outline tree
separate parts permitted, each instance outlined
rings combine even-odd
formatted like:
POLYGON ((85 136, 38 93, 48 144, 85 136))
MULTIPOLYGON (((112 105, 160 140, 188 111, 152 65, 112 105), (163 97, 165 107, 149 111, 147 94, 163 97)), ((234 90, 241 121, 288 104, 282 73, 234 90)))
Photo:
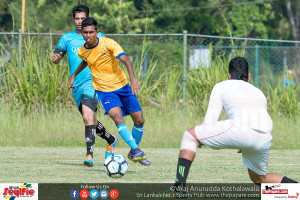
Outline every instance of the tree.
MULTIPOLYGON (((300 10, 299 3, 295 2, 292 3, 294 4, 292 7, 292 4, 290 0, 287 0, 286 4, 286 8, 287 10, 288 16, 291 26, 292 30, 293 40, 298 41, 299 41, 300 37, 299 36, 299 19, 300 15, 299 8, 300 10)), ((298 44, 297 45, 298 47, 298 44)))

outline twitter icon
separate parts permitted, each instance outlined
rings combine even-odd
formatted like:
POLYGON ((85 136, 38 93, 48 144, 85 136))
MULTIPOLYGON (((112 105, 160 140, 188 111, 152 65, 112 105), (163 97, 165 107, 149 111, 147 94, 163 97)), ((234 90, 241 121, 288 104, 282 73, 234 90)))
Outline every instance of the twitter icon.
POLYGON ((94 189, 90 191, 90 198, 95 199, 99 196, 99 192, 95 189, 94 189))

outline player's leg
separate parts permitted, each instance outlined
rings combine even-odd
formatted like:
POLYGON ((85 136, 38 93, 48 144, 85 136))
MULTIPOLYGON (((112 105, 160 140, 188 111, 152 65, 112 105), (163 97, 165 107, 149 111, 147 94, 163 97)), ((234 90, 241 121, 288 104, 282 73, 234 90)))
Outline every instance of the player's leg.
POLYGON ((139 144, 141 140, 143 135, 144 125, 144 120, 142 111, 138 111, 136 112, 130 113, 131 118, 133 119, 134 123, 132 130, 132 133, 133 137, 135 140, 138 146, 139 146, 139 144))
MULTIPOLYGON (((142 138, 144 129, 144 120, 142 111, 141 110, 136 112, 130 113, 130 114, 134 122, 134 124, 132 130, 132 134, 134 139, 135 139, 137 146, 139 146, 139 144, 142 138)), ((146 154, 144 157, 144 159, 140 160, 139 163, 145 166, 148 166, 152 163, 146 158, 146 154)), ((130 150, 128 154, 128 158, 132 161, 135 154, 135 151, 131 150, 130 150)), ((138 105, 139 107, 139 104, 138 105)))
MULTIPOLYGON (((123 120, 124 111, 122 114, 122 111, 121 107, 123 106, 120 100, 119 96, 115 91, 111 92, 106 92, 96 91, 98 96, 99 101, 101 105, 105 111, 105 114, 108 114, 114 121, 122 138, 133 150, 138 149, 138 148, 135 141, 132 136, 132 134, 126 125, 124 119, 123 120)), ((137 153, 136 161, 137 161, 141 160, 144 155, 145 154, 141 151, 137 153)))
MULTIPOLYGON (((97 135, 98 135, 104 139, 109 143, 114 144, 116 144, 115 139, 115 137, 114 137, 108 133, 102 124, 96 119, 96 115, 95 113, 97 109, 97 101, 95 98, 95 91, 94 93, 94 97, 92 98, 90 93, 86 86, 84 90, 84 94, 82 94, 80 106, 79 107, 79 111, 81 112, 85 125, 85 133, 87 148, 87 152, 86 157, 84 161, 84 164, 88 166, 93 166, 93 153, 95 141, 95 137, 94 132, 95 131, 97 135)), ((111 148, 109 153, 112 154, 112 153, 114 146, 111 148)), ((107 157, 110 155, 105 152, 105 156, 107 157)), ((108 146, 111 147, 111 145, 108 146)))
POLYGON ((195 127, 193 127, 184 132, 184 133, 182 137, 181 144, 176 173, 176 178, 174 187, 175 186, 181 186, 179 185, 185 186, 188 174, 192 163, 195 157, 196 153, 197 146, 202 145, 201 143, 199 144, 196 140, 195 127))
POLYGON ((95 117, 94 113, 90 108, 85 105, 82 104, 81 107, 82 115, 85 126, 85 134, 87 150, 86 157, 84 161, 84 164, 87 166, 92 167, 94 164, 93 155, 95 140, 96 132, 96 128, 94 123, 95 121, 95 117))
POLYGON ((105 153, 105 158, 113 154, 114 148, 117 142, 117 137, 110 134, 109 133, 101 123, 97 120, 96 115, 98 101, 97 100, 97 95, 92 85, 93 84, 85 84, 82 86, 83 90, 82 88, 83 93, 81 99, 81 104, 84 105, 89 108, 93 111, 94 120, 94 124, 96 128, 96 134, 102 138, 102 139, 106 140, 108 144, 105 153))
POLYGON ((112 107, 108 112, 109 115, 115 122, 119 132, 124 141, 130 146, 132 151, 134 152, 134 156, 132 158, 133 161, 136 162, 140 161, 140 160, 144 159, 145 155, 144 152, 139 149, 135 141, 132 136, 131 132, 130 131, 126 125, 122 115, 122 112, 120 107, 112 107))
POLYGON ((264 133, 256 131, 252 129, 248 130, 244 129, 242 134, 247 136, 249 143, 249 147, 241 150, 243 158, 244 166, 248 168, 248 172, 251 180, 256 184, 265 183, 297 183, 293 180, 276 173, 267 173, 267 169, 268 165, 269 155, 271 144, 272 137, 271 133, 264 133))
POLYGON ((230 133, 232 135, 231 130, 233 122, 230 120, 226 120, 224 121, 220 121, 216 123, 208 125, 202 125, 191 128, 184 132, 181 142, 181 148, 177 166, 175 186, 185 186, 190 167, 195 157, 196 153, 197 146, 201 146, 204 145, 209 146, 213 148, 227 148, 231 146, 230 142, 231 140, 230 133))
POLYGON ((116 135, 111 135, 100 122, 96 119, 95 121, 96 129, 96 134, 101 137, 101 138, 106 140, 108 144, 105 152, 105 159, 110 156, 114 154, 114 150, 117 143, 118 139, 116 135))
POLYGON ((265 175, 259 175, 250 169, 248 169, 248 171, 250 178, 253 182, 257 184, 264 183, 299 183, 289 178, 279 174, 275 173, 268 173, 265 175))
POLYGON ((186 193, 186 189, 185 188, 186 182, 192 162, 193 162, 196 155, 196 151, 197 147, 202 145, 202 143, 197 141, 195 131, 195 127, 193 127, 184 132, 181 142, 180 152, 177 165, 175 184, 169 188, 167 190, 165 193, 173 193, 178 197, 185 197, 186 193))
MULTIPOLYGON (((124 112, 129 113, 131 116, 133 120, 134 124, 132 130, 132 135, 138 147, 140 142, 141 141, 144 130, 144 120, 143 116, 142 109, 135 94, 133 94, 129 84, 128 84, 116 92, 119 96, 121 103, 122 103, 124 112)), ((128 156, 129 159, 135 161, 138 159, 142 151, 141 151, 140 148, 136 149, 137 150, 132 149, 129 151, 128 156)), ((147 159, 145 154, 139 161, 141 165, 148 166, 152 163, 147 159)))

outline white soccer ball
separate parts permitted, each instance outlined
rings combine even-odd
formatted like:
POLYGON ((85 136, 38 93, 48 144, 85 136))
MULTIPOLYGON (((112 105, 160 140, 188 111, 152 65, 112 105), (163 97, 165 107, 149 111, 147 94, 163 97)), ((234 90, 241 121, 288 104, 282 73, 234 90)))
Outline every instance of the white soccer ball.
POLYGON ((104 168, 108 176, 115 178, 119 178, 121 177, 127 172, 128 168, 128 164, 125 158, 121 155, 114 155, 105 159, 104 164, 104 168))

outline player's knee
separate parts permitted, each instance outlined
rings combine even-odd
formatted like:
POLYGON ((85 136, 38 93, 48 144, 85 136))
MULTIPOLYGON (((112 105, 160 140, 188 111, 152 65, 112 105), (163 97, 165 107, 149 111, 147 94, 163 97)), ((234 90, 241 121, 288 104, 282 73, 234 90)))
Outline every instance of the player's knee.
POLYGON ((265 177, 265 175, 259 175, 253 172, 251 173, 249 173, 250 179, 251 179, 253 183, 258 184, 264 183, 265 177))
POLYGON ((143 125, 145 121, 143 118, 139 119, 134 121, 135 126, 143 126, 143 125))
POLYGON ((184 150, 185 149, 190 150, 196 152, 196 151, 198 144, 194 137, 187 131, 185 131, 182 137, 181 144, 181 146, 180 150, 184 150))
POLYGON ((122 116, 116 115, 115 116, 111 116, 114 121, 115 121, 116 125, 122 124, 125 123, 125 122, 122 116))
POLYGON ((83 117, 84 122, 86 126, 89 125, 94 124, 95 121, 93 116, 87 113, 83 113, 82 117, 83 117))
POLYGON ((250 177, 253 183, 258 184, 264 183, 264 178, 262 177, 258 177, 256 178, 250 177))

